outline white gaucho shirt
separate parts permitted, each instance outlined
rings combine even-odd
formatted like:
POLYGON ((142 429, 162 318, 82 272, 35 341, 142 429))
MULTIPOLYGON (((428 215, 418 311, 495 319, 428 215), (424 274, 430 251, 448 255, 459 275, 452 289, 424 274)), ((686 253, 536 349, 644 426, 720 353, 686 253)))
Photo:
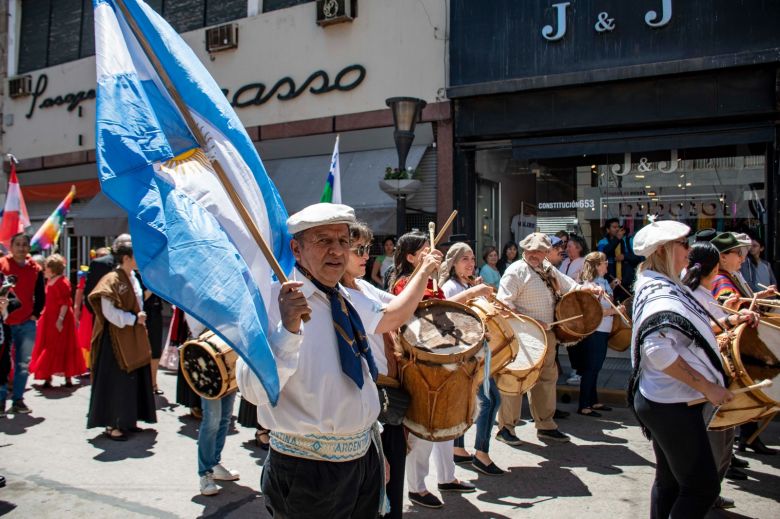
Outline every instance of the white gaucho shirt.
MULTIPOLYGON (((361 389, 343 373, 340 362, 337 341, 328 297, 296 269, 291 278, 304 284, 301 288, 311 310, 311 321, 302 324, 300 334, 289 333, 282 324, 278 305, 279 283, 273 284, 269 317, 269 343, 276 359, 280 388, 279 400, 276 407, 271 406, 268 397, 259 380, 239 357, 236 367, 238 387, 245 399, 258 406, 258 422, 272 431, 297 435, 328 433, 343 435, 359 433, 371 427, 378 417, 380 407, 376 385, 372 380, 366 361, 362 360, 364 384, 361 389)), ((354 291, 349 291, 341 287, 341 293, 353 306, 359 315, 367 334, 373 334, 383 316, 383 306, 354 291)))

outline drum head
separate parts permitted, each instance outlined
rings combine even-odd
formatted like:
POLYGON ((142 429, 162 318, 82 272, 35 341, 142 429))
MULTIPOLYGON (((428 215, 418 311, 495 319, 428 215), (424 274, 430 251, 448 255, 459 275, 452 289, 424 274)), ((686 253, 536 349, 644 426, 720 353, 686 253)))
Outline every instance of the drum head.
POLYGON ((583 317, 563 323, 559 325, 564 330, 577 336, 583 337, 591 334, 597 329, 603 317, 603 310, 597 298, 592 293, 581 291, 575 291, 567 293, 563 296, 556 307, 555 312, 556 321, 580 315, 583 317))
POLYGON ((426 352, 442 356, 463 354, 481 346, 485 331, 483 322, 474 311, 462 305, 450 302, 429 300, 421 303, 411 320, 401 328, 401 333, 405 341, 414 348, 426 352))
POLYGON ((541 325, 533 319, 520 316, 516 317, 505 317, 515 331, 519 344, 519 350, 516 356, 505 368, 506 370, 522 372, 531 370, 542 363, 547 350, 547 337, 545 332, 541 325))
POLYGON ((759 324, 758 328, 751 328, 744 326, 738 334, 737 344, 739 359, 745 371, 752 380, 752 384, 766 379, 773 380, 773 385, 759 389, 765 395, 776 402, 780 402, 780 330, 759 324))
POLYGON ((206 398, 216 398, 221 392, 223 388, 223 382, 226 375, 217 360, 215 348, 205 341, 189 341, 181 347, 180 359, 182 364, 182 370, 190 385, 197 394, 206 398))

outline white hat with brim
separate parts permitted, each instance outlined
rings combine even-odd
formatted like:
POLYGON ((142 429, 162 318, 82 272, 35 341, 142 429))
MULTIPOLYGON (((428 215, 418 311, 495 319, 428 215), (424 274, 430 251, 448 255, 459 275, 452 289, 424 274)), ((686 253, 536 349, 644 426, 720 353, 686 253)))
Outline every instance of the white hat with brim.
POLYGON ((752 244, 752 240, 748 234, 744 233, 732 233, 740 244, 742 246, 746 247, 750 247, 752 244))
POLYGON ((546 234, 537 232, 529 235, 522 240, 519 245, 524 251, 542 251, 546 252, 550 250, 552 246, 550 239, 546 234))
POLYGON ((633 247, 635 254, 646 257, 649 256, 666 243, 682 238, 687 237, 690 232, 690 227, 677 221, 671 220, 654 221, 639 230, 635 235, 633 241, 633 247))
POLYGON ((342 204, 322 203, 318 203, 309 206, 290 216, 287 220, 287 228, 289 233, 293 235, 311 228, 327 225, 344 224, 349 225, 356 222, 354 210, 350 207, 342 204))

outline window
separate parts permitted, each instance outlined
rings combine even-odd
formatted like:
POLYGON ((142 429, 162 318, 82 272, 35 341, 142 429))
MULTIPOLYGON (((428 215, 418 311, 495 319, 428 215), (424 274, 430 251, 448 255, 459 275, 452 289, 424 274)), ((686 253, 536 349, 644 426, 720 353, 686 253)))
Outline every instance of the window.
POLYGON ((312 2, 314 0, 263 0, 263 12, 268 12, 282 9, 306 3, 312 2))
MULTIPOLYGON (((18 74, 64 63, 88 56, 94 55, 94 21, 92 0, 24 0, 22 4, 19 45, 18 74)), ((178 32, 185 32, 246 17, 248 0, 148 0, 148 4, 156 11, 164 16, 178 32)), ((302 2, 288 2, 291 5, 302 2)))

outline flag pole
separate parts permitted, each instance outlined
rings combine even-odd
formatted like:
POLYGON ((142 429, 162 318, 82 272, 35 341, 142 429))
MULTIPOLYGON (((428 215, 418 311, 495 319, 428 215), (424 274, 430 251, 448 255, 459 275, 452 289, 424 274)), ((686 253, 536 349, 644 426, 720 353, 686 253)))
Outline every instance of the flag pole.
MULTIPOLYGON (((123 0, 115 0, 133 33, 138 40, 147 57, 158 74, 175 104, 184 118, 187 125, 201 148, 205 148, 206 141, 185 104, 156 56, 150 47, 148 42, 143 35, 135 20, 129 12, 123 0)), ((226 191, 244 223, 276 275, 280 283, 284 283, 288 280, 281 267, 236 191, 218 160, 212 159, 211 163, 221 184, 226 191)))

